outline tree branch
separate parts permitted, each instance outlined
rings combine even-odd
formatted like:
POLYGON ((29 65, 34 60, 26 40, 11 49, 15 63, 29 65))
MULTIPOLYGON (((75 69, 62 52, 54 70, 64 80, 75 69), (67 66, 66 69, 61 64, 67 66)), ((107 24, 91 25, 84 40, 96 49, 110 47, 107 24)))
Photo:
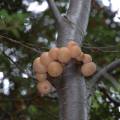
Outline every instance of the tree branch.
MULTIPOLYGON (((105 78, 113 84, 113 85, 116 89, 119 88, 119 85, 115 78, 110 74, 107 72, 105 72, 103 76, 105 78)), ((98 71, 102 70, 102 68, 98 67, 98 71)))
POLYGON ((94 76, 91 81, 92 81, 92 85, 91 83, 92 87, 98 82, 99 82, 100 78, 106 74, 106 72, 110 72, 118 67, 120 67, 120 59, 119 59, 117 60, 116 60, 111 63, 105 67, 97 73, 96 72, 96 76, 95 74, 94 76))
POLYGON ((77 26, 77 30, 78 28, 79 30, 82 34, 83 35, 87 34, 86 33, 86 30, 88 23, 89 16, 91 3, 91 0, 70 0, 70 3, 69 8, 67 12, 67 16, 71 22, 77 26))
POLYGON ((107 88, 104 87, 106 86, 98 86, 101 92, 103 92, 104 95, 112 102, 117 106, 120 106, 120 101, 119 101, 112 97, 111 96, 108 92, 107 88))
POLYGON ((86 28, 87 30, 89 16, 91 3, 91 0, 70 0, 70 4, 66 15, 65 14, 62 24, 60 29, 59 27, 58 34, 57 45, 60 46, 65 46, 70 40, 74 40, 79 44, 81 44, 86 33, 86 28))
POLYGON ((62 20, 62 16, 61 16, 60 12, 57 7, 54 0, 47 0, 48 3, 50 8, 52 11, 57 23, 60 24, 61 24, 62 20))

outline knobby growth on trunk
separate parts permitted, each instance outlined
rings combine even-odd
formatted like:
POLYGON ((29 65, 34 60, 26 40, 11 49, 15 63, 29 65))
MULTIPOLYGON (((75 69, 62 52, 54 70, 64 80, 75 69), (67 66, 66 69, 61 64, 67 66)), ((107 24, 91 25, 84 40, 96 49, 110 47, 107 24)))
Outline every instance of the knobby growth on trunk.
MULTIPOLYGON (((94 76, 93 79, 89 80, 90 81, 85 80, 85 78, 77 72, 77 66, 75 66, 74 61, 70 61, 68 65, 66 67, 62 76, 61 80, 56 85, 57 90, 59 95, 60 113, 60 120, 88 120, 89 118, 90 102, 90 98, 93 93, 95 89, 94 89, 96 84, 100 79, 101 76, 107 76, 107 74, 108 70, 111 69, 111 70, 119 66, 120 66, 120 60, 117 60, 103 69, 94 76), (102 74, 105 73, 107 73, 106 74, 102 74)), ((67 42, 71 41, 69 40, 74 40, 80 45, 82 45, 82 41, 84 40, 84 36, 86 35, 86 31, 88 23, 89 16, 91 4, 91 0, 70 0, 69 7, 64 16, 62 16, 57 7, 54 0, 47 0, 48 3, 55 18, 56 22, 57 29, 58 33, 58 37, 56 41, 56 46, 61 47, 61 46, 65 46, 67 42)))

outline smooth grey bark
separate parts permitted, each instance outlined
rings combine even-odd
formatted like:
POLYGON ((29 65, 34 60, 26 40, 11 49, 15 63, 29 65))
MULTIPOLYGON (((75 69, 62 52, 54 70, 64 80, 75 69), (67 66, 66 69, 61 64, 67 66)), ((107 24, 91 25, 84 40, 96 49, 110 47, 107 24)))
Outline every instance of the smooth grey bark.
MULTIPOLYGON (((89 106, 89 94, 87 93, 90 93, 87 88, 88 88, 86 85, 85 80, 78 72, 76 68, 74 63, 70 62, 66 68, 65 67, 63 78, 62 80, 58 92, 59 90, 60 112, 60 120, 88 120, 89 106)), ((89 0, 71 0, 70 2, 70 6, 67 12, 67 15, 63 17, 63 21, 62 25, 58 28, 58 33, 57 46, 61 47, 66 45, 68 41, 73 40, 75 40, 78 44, 82 44, 83 39, 86 32, 86 28, 87 28, 91 1, 89 0)))
POLYGON ((74 63, 75 62, 68 64, 65 69, 63 76, 63 80, 62 78, 60 84, 58 91, 59 95, 60 107, 60 120, 87 120, 88 117, 87 104, 88 106, 87 101, 87 93, 86 84, 84 78, 78 73, 77 68, 74 63))
MULTIPOLYGON (((89 107, 89 103, 90 91, 89 87, 84 78, 77 70, 77 65, 76 67, 74 61, 72 61, 66 65, 62 78, 59 82, 60 82, 57 88, 59 96, 60 110, 60 120, 88 120, 89 107)), ((57 20, 58 32, 58 38, 56 42, 56 45, 59 47, 65 46, 70 40, 74 40, 75 41, 80 45, 81 45, 85 34, 86 34, 86 30, 87 28, 90 10, 91 0, 70 0, 70 4, 66 14, 65 16, 59 16, 61 20, 58 22, 57 20)), ((52 3, 55 1, 51 0, 48 0, 48 3, 53 13, 56 18, 58 15, 58 9, 54 6, 56 4, 52 3)))
POLYGON ((89 16, 90 10, 91 0, 70 0, 70 5, 68 10, 66 16, 64 16, 62 24, 59 28, 58 33, 58 37, 57 44, 60 46, 66 45, 66 44, 70 39, 74 40, 80 44, 82 43, 84 36, 86 33, 86 31, 88 23, 89 16))

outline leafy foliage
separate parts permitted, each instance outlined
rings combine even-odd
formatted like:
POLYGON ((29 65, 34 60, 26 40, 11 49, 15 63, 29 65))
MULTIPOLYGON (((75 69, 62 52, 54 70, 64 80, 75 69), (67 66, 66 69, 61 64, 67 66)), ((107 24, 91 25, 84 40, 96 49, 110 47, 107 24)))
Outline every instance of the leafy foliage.
MULTIPOLYGON (((51 120, 58 119, 58 99, 56 93, 44 98, 40 97, 36 90, 36 83, 32 69, 32 60, 42 52, 47 50, 54 45, 54 41, 56 37, 56 33, 55 22, 52 15, 50 10, 47 10, 38 14, 31 13, 27 11, 27 6, 23 5, 22 1, 14 0, 4 0, 0 6, 1 11, 0 12, 0 73, 3 74, 3 78, 0 78, 0 86, 1 90, 0 97, 0 119, 9 120, 25 120, 29 119, 34 120, 46 120, 50 119, 51 120), (9 90, 10 94, 3 92, 3 82, 8 78, 10 86, 9 90)), ((114 13, 113 13, 106 9, 102 8, 96 4, 93 4, 89 22, 88 33, 82 46, 83 50, 88 52, 93 55, 96 62, 101 68, 108 64, 114 60, 120 57, 120 42, 119 25, 113 21, 114 13)), ((118 120, 120 117, 119 110, 119 106, 109 100, 101 91, 97 90, 95 94, 92 99, 91 116, 91 120, 96 120, 96 119, 100 120, 104 118, 104 120, 118 120)), ((98 84, 106 84, 107 88, 116 99, 120 100, 120 88, 115 88, 111 82, 104 78, 103 77, 103 82, 98 84)), ((113 82, 120 83, 120 74, 119 76, 120 68, 109 73, 117 80, 113 82)), ((61 12, 65 12, 66 6, 68 1, 64 1, 58 2, 57 0, 57 4, 61 12)), ((40 1, 41 4, 44 1, 40 1)))

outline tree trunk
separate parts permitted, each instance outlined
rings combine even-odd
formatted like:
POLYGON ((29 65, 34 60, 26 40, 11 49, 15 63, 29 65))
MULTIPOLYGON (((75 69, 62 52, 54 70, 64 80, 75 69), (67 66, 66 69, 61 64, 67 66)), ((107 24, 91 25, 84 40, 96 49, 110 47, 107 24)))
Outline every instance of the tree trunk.
MULTIPOLYGON (((88 97, 90 92, 87 88, 85 81, 85 79, 80 75, 80 71, 79 74, 77 70, 77 66, 75 66, 74 61, 71 61, 65 68, 64 73, 59 85, 58 91, 59 95, 60 113, 60 120, 88 120, 89 106, 89 101, 88 97)), ((88 0, 71 0, 70 6, 66 17, 65 15, 63 18, 62 24, 58 27, 58 33, 57 46, 61 47, 66 45, 68 41, 73 40, 75 40, 78 44, 82 44, 83 39, 83 35, 86 31, 87 26, 88 22, 89 13, 90 9, 90 1, 88 0), (77 8, 78 6, 77 13, 74 14, 75 11, 76 13, 75 4, 77 8)))
POLYGON ((70 63, 66 68, 64 73, 63 78, 61 81, 59 91, 60 110, 60 120, 87 120, 88 118, 88 114, 87 107, 88 109, 87 95, 86 84, 84 78, 77 73, 78 72, 74 63, 70 63))
MULTIPOLYGON (((58 92, 59 96, 60 110, 60 120, 88 120, 89 104, 89 95, 90 91, 88 85, 90 84, 86 84, 86 82, 84 78, 77 70, 78 70, 76 65, 75 65, 74 61, 70 61, 69 64, 67 64, 63 73, 62 79, 58 82, 60 82, 57 87, 58 92)), ((80 45, 81 45, 85 34, 86 34, 86 29, 88 24, 88 20, 90 11, 91 0, 70 0, 70 4, 68 9, 66 15, 62 16, 61 15, 55 4, 54 0, 47 0, 50 7, 53 13, 56 20, 58 31, 58 38, 56 42, 57 46, 60 47, 65 46, 70 40, 74 40, 75 41, 80 45)))

